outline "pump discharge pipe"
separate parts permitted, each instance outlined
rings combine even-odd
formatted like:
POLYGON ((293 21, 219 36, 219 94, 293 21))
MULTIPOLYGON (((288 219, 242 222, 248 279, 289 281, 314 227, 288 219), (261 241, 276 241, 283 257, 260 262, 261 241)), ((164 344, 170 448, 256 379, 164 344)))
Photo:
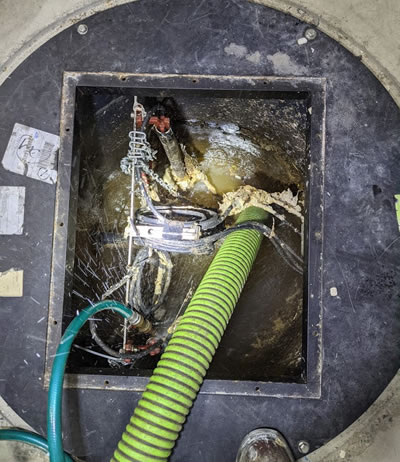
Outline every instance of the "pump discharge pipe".
POLYGON ((164 132, 156 128, 156 133, 160 141, 164 148, 166 154, 170 163, 172 171, 179 180, 181 180, 185 177, 186 173, 185 166, 183 159, 183 155, 181 149, 177 140, 171 128, 164 132))
MULTIPOLYGON (((196 291, 159 361, 155 370, 113 455, 112 462, 160 462, 167 461, 195 399, 249 274, 259 249, 263 235, 257 230, 243 229, 233 232, 227 237, 217 253, 196 291)), ((249 221, 266 222, 267 212, 255 207, 249 207, 239 215, 236 225, 249 221)))

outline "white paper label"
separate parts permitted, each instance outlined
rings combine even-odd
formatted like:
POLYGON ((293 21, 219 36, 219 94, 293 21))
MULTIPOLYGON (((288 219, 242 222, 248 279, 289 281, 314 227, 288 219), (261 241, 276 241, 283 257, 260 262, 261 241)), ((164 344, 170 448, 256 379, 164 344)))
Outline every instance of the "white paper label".
POLYGON ((25 198, 25 187, 0 186, 0 235, 12 235, 14 234, 21 235, 23 231, 25 198))
POLYGON ((9 171, 51 184, 55 183, 57 179, 56 163, 60 140, 58 136, 30 127, 16 123, 4 155, 2 162, 3 167, 9 171))

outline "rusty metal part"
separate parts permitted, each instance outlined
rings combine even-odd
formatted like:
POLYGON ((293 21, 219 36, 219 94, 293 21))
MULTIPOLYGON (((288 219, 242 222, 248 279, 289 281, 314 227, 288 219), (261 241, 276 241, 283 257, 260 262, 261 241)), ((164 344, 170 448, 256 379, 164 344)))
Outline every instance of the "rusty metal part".
POLYGON ((159 132, 164 133, 170 130, 170 118, 165 116, 161 116, 157 117, 158 116, 152 116, 149 120, 149 124, 154 126, 159 132))
POLYGON ((160 340, 154 337, 150 337, 147 341, 145 345, 134 345, 133 340, 127 340, 122 350, 119 351, 122 353, 132 352, 136 353, 141 352, 148 351, 149 356, 155 356, 161 352, 161 347, 160 340))

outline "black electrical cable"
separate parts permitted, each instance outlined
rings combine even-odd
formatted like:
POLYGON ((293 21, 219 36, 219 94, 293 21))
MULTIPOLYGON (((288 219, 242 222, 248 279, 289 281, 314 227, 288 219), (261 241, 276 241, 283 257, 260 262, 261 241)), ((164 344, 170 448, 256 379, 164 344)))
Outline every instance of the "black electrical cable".
MULTIPOLYGON (((203 230, 215 228, 226 218, 226 215, 220 216, 215 210, 194 206, 178 206, 169 205, 165 206, 154 206, 158 213, 161 214, 170 225, 191 227, 194 225, 198 225, 203 230), (184 218, 189 217, 185 221, 182 217, 184 218)), ((136 213, 135 217, 137 222, 136 224, 152 225, 156 225, 160 226, 160 222, 153 212, 140 209, 136 213)))
POLYGON ((274 234, 271 228, 266 225, 256 222, 246 222, 207 236, 201 238, 197 240, 184 240, 180 241, 153 239, 149 238, 143 238, 143 243, 152 248, 169 252, 180 253, 208 254, 213 252, 214 248, 215 242, 226 237, 231 233, 240 229, 253 229, 262 233, 272 241, 276 249, 280 249, 279 253, 294 270, 302 274, 303 273, 302 260, 293 250, 274 234))
POLYGON ((153 250, 149 247, 145 246, 138 250, 132 266, 133 272, 129 296, 130 303, 136 310, 141 312, 146 318, 161 306, 165 298, 170 285, 172 273, 172 263, 169 253, 158 249, 154 249, 158 259, 158 273, 155 284, 153 296, 149 306, 143 299, 143 281, 145 273, 145 265, 151 261, 153 250))
POLYGON ((93 320, 89 320, 89 325, 92 338, 99 347, 109 355, 110 355, 116 358, 120 358, 121 354, 110 347, 101 339, 97 333, 97 329, 96 322, 93 320))
POLYGON ((148 207, 155 216, 163 223, 169 221, 161 214, 160 214, 154 205, 148 193, 140 174, 139 175, 139 184, 140 190, 146 202, 147 207, 148 207))
POLYGON ((116 357, 112 355, 110 356, 104 355, 88 348, 83 347, 77 344, 74 344, 73 347, 84 351, 88 353, 102 357, 111 361, 125 362, 125 360, 134 360, 136 361, 145 357, 149 355, 153 351, 161 347, 165 346, 165 341, 162 339, 160 339, 147 348, 134 353, 130 353, 120 354, 116 357))
MULTIPOLYGON (((168 253, 162 250, 154 249, 158 257, 158 269, 161 273, 161 279, 155 281, 160 285, 154 288, 154 293, 152 302, 149 307, 144 301, 142 297, 142 283, 144 275, 144 268, 146 263, 150 262, 152 251, 151 247, 143 247, 137 253, 130 269, 132 280, 130 287, 129 299, 131 304, 136 310, 141 312, 147 319, 152 312, 160 307, 164 300, 170 285, 172 272, 172 264, 171 259, 168 253)), ((100 337, 97 332, 97 326, 95 321, 91 319, 89 325, 92 338, 101 349, 109 355, 119 359, 124 356, 109 346, 100 337)))

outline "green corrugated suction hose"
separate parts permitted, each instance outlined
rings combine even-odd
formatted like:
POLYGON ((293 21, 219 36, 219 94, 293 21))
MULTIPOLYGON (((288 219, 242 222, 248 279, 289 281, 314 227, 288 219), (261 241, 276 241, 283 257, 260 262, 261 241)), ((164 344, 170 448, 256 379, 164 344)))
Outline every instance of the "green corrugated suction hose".
MULTIPOLYGON (((250 271, 262 240, 262 235, 259 231, 242 229, 234 232, 226 238, 203 278, 159 361, 112 458, 112 462, 162 462, 168 460, 183 425, 196 397, 208 368, 218 346, 250 271)), ((256 207, 249 207, 238 216, 237 224, 249 221, 264 222, 268 213, 256 207)))

